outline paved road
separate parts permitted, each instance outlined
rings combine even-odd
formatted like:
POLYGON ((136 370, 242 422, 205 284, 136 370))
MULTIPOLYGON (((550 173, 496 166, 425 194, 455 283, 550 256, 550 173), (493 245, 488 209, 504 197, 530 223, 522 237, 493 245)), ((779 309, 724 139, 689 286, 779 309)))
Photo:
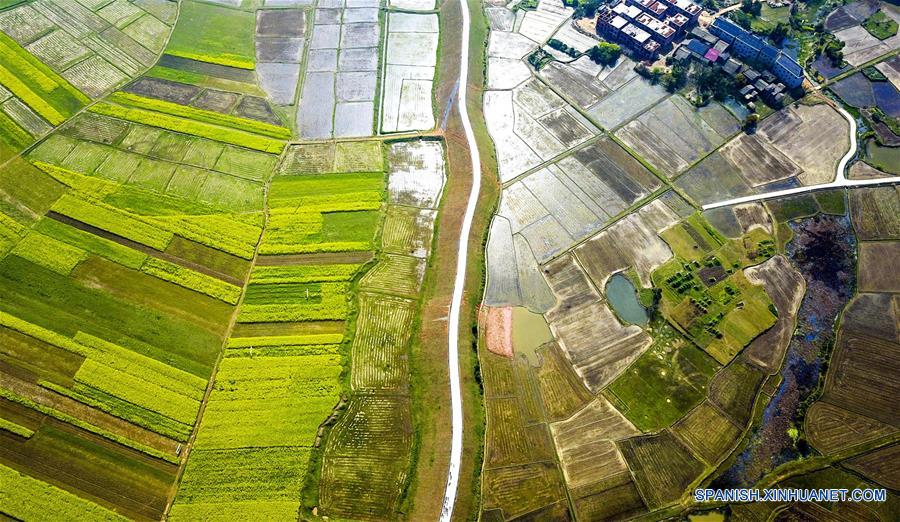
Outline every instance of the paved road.
POLYGON ((472 184, 459 238, 457 265, 448 326, 448 357, 451 398, 452 432, 450 460, 447 481, 440 520, 446 522, 451 519, 458 488, 462 450, 463 418, 458 355, 460 314, 465 283, 469 237, 474 213, 480 190, 481 171, 480 166, 480 157, 467 110, 466 95, 468 84, 468 67, 470 19, 467 0, 459 0, 462 13, 460 71, 458 80, 457 103, 469 150, 472 174, 472 184))
POLYGON ((847 179, 845 175, 847 163, 857 154, 857 128, 855 119, 841 107, 835 107, 850 124, 850 139, 851 145, 849 150, 841 159, 838 165, 834 181, 824 184, 806 186, 729 199, 702 206, 704 210, 746 203, 815 191, 836 188, 842 188, 886 184, 900 183, 900 176, 874 179, 855 180, 847 179))

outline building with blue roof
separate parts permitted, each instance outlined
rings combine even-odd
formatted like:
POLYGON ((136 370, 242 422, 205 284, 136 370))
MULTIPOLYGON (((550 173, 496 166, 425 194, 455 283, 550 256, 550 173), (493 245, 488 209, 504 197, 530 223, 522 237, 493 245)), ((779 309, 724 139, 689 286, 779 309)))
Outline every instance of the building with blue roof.
POLYGON ((731 44, 732 53, 747 60, 756 61, 768 66, 781 82, 790 88, 795 88, 801 86, 803 79, 803 71, 801 66, 792 58, 770 44, 726 18, 718 17, 709 27, 709 31, 714 35, 731 44))
POLYGON ((793 59, 784 53, 780 53, 772 67, 772 72, 789 88, 797 88, 803 83, 804 76, 802 67, 793 59))

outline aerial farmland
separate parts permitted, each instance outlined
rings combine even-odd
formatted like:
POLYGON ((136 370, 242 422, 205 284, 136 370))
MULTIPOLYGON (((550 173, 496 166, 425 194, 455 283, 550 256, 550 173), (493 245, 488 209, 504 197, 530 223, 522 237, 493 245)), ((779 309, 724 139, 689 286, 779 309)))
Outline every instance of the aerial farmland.
POLYGON ((900 421, 896 414, 900 360, 900 283, 893 265, 900 254, 900 94, 896 5, 879 0, 794 2, 655 0, 490 0, 0 0, 0 518, 14 520, 359 520, 897 520, 900 516, 900 421), (885 495, 878 501, 701 502, 695 489, 772 488, 863 488, 885 495))

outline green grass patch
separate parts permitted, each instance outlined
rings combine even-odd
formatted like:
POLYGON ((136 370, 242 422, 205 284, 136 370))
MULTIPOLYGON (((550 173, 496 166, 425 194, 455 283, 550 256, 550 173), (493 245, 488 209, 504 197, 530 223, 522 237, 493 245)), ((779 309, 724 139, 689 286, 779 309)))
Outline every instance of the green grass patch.
POLYGON ((300 265, 278 266, 255 266, 251 274, 250 284, 275 284, 298 283, 350 281, 363 265, 357 264, 338 264, 334 265, 300 265))
POLYGON ((623 414, 643 432, 652 432, 669 426, 706 398, 706 388, 711 378, 720 367, 718 363, 663 320, 656 319, 651 326, 652 345, 636 362, 623 373, 607 388, 606 393, 615 396, 614 402, 619 402, 623 414))
POLYGON ((846 205, 845 192, 842 190, 831 190, 833 191, 816 192, 814 196, 821 211, 828 214, 839 215, 844 215, 846 212, 846 205))
POLYGON ((898 23, 884 13, 883 11, 879 10, 863 22, 862 26, 873 36, 880 40, 884 40, 897 34, 898 30, 898 23))
POLYGON ((810 194, 802 194, 794 196, 790 196, 774 200, 770 200, 765 203, 778 223, 787 222, 800 218, 814 215, 818 212, 819 208, 814 197, 810 194))
POLYGON ((192 1, 187 1, 182 4, 177 23, 165 52, 175 56, 206 62, 245 69, 253 69, 255 65, 255 32, 256 18, 253 12, 247 12, 216 5, 192 1))

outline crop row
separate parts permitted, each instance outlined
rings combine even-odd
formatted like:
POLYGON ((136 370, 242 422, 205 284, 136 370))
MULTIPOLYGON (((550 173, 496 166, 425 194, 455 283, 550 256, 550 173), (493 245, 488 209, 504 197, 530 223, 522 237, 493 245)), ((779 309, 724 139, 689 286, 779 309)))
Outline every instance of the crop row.
POLYGON ((414 310, 414 302, 404 299, 372 294, 363 294, 360 298, 360 310, 357 325, 357 334, 352 347, 352 362, 351 381, 354 389, 396 389, 403 385, 407 376, 407 353, 414 310))
POLYGON ((182 117, 197 121, 223 126, 280 139, 291 139, 290 129, 268 123, 178 104, 157 99, 149 98, 126 92, 115 92, 107 98, 111 101, 126 106, 155 111, 174 116, 182 117))
MULTIPOLYGON (((34 165, 58 181, 84 194, 89 195, 90 198, 98 200, 116 192, 119 188, 118 184, 99 178, 90 176, 57 166, 46 163, 42 161, 35 161, 34 165)), ((42 142, 40 146, 36 150, 40 151, 41 148, 53 143, 52 138, 57 135, 51 135, 51 140, 42 142)))
POLYGON ((179 422, 190 424, 194 422, 200 405, 199 401, 165 388, 157 383, 151 382, 88 358, 82 365, 74 377, 76 382, 96 389, 149 410, 154 411, 179 422))
POLYGON ((87 253, 83 250, 39 233, 31 232, 13 248, 12 253, 63 275, 67 275, 82 261, 87 258, 87 253))
POLYGON ((228 348, 263 347, 284 346, 315 345, 332 344, 340 344, 343 339, 343 334, 309 334, 305 335, 277 336, 249 337, 233 337, 228 340, 227 345, 228 348))
POLYGON ((192 60, 243 69, 252 70, 256 67, 253 61, 238 55, 228 54, 224 54, 213 56, 207 54, 195 53, 169 49, 165 53, 175 56, 192 60))
POLYGON ((179 422, 153 411, 141 407, 91 387, 75 383, 72 388, 67 388, 48 381, 39 381, 38 385, 104 412, 127 421, 174 440, 186 442, 193 430, 193 425, 179 422))
POLYGON ((27 232, 27 228, 12 218, 0 211, 0 257, 4 254, 18 242, 27 232))
POLYGON ((241 308, 238 319, 239 322, 273 322, 296 321, 325 320, 340 320, 345 319, 348 311, 347 294, 349 289, 347 283, 322 283, 321 288, 321 295, 316 302, 299 302, 304 296, 297 296, 298 300, 293 303, 255 304, 244 304, 241 308))
POLYGON ((172 233, 158 228, 124 211, 99 203, 94 203, 66 194, 50 208, 54 211, 90 225, 162 251, 171 241, 173 237, 172 233))
POLYGON ((133 269, 139 269, 147 258, 146 254, 93 234, 89 233, 53 219, 46 218, 41 220, 35 225, 34 230, 54 239, 104 258, 108 259, 121 265, 133 269))
POLYGON ((24 148, 33 141, 31 135, 17 123, 4 113, 0 112, 0 137, 15 149, 19 150, 24 148))
POLYGON ((222 214, 215 215, 183 216, 169 216, 150 218, 148 220, 180 236, 245 259, 252 259, 256 245, 263 227, 238 220, 238 215, 222 214))
POLYGON ((153 258, 148 258, 140 270, 155 277, 174 283, 185 288, 199 292, 233 305, 238 303, 241 292, 241 288, 221 280, 161 259, 153 258))
POLYGON ((283 266, 255 266, 251 275, 250 284, 298 283, 321 282, 338 282, 351 280, 362 266, 358 264, 332 264, 330 265, 305 265, 283 266))
POLYGON ((111 104, 106 102, 101 102, 91 107, 91 111, 100 114, 168 130, 180 132, 265 152, 278 154, 284 149, 285 142, 268 137, 198 121, 142 109, 111 104))
POLYGON ((126 518, 78 496, 0 464, 0 489, 3 493, 2 509, 4 514, 19 520, 40 520, 51 522, 74 520, 117 521, 126 522, 126 518))
POLYGON ((288 345, 266 346, 260 347, 252 346, 237 348, 228 348, 223 357, 289 357, 317 355, 338 355, 340 352, 340 345, 334 344, 305 344, 303 345, 288 345))
POLYGON ((91 100, 59 75, 37 59, 7 35, 0 32, 0 56, 3 64, 0 68, 0 82, 36 112, 53 125, 58 125, 91 100))
POLYGON ((0 387, 0 397, 66 423, 107 439, 111 441, 144 453, 153 457, 173 463, 178 463, 177 457, 113 433, 65 413, 45 405, 38 403, 4 388, 0 387))
POLYGON ((30 429, 3 418, 0 418, 0 430, 6 431, 14 434, 24 438, 30 438, 35 433, 30 429))

